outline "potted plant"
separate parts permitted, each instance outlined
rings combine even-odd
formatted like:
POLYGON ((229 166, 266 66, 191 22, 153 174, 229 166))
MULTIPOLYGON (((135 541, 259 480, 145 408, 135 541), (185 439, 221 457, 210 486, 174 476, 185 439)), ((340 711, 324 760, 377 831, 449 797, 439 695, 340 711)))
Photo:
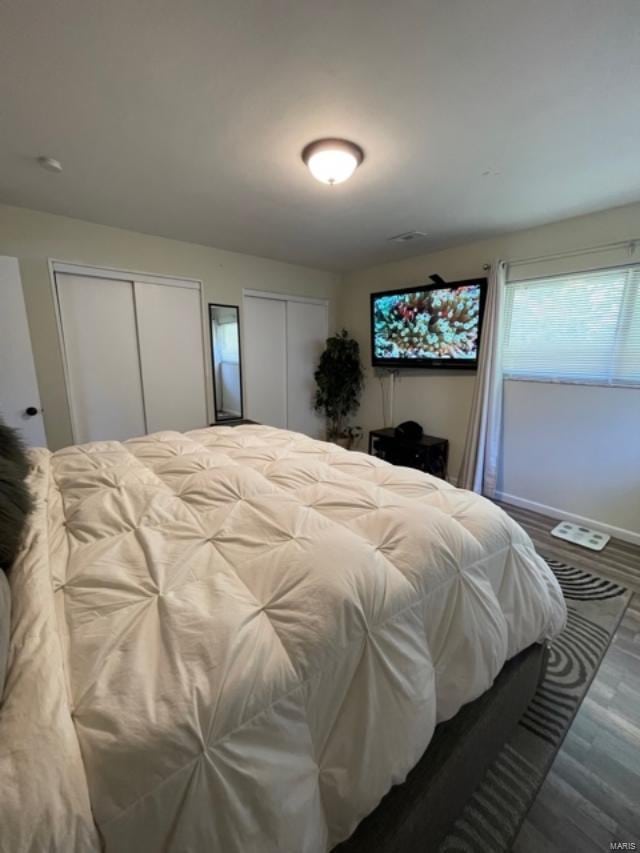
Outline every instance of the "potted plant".
POLYGON ((344 330, 326 340, 326 346, 314 375, 317 386, 315 400, 315 410, 324 413, 327 421, 327 439, 347 448, 351 447, 356 439, 362 435, 361 427, 347 426, 348 418, 359 408, 363 379, 363 373, 360 361, 359 344, 344 330))

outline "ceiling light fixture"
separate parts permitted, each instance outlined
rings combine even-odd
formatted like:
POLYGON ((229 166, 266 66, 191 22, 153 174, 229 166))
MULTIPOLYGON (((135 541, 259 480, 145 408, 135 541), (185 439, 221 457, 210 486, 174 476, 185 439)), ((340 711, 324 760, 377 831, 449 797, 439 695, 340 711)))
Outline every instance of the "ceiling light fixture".
POLYGON ((346 181, 354 172, 364 159, 364 152, 357 144, 343 139, 328 138, 314 141, 305 146, 302 152, 302 158, 312 174, 318 181, 332 185, 346 181))
POLYGON ((51 172, 58 173, 62 172, 63 168, 59 160, 49 157, 41 156, 37 158, 38 164, 44 169, 51 172))

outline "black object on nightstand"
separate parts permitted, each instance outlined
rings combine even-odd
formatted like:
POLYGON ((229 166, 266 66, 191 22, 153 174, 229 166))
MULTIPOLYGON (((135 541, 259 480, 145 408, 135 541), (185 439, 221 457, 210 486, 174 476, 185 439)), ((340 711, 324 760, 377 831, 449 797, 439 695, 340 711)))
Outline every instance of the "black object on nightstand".
POLYGON ((449 443, 447 439, 425 435, 415 442, 406 441, 397 437, 393 428, 387 428, 369 431, 369 453, 392 464, 415 468, 443 479, 447 478, 447 471, 449 443))

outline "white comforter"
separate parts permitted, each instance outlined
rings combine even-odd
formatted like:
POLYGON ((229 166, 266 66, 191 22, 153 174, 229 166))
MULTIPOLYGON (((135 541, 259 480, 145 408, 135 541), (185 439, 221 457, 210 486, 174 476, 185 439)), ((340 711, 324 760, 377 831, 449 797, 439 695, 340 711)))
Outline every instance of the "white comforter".
POLYGON ((31 485, 39 502, 24 553, 13 573, 15 616, 8 688, 0 714, 0 835, 2 851, 49 850, 84 853, 99 849, 92 813, 108 852, 313 853, 327 850, 346 837, 394 783, 401 782, 428 745, 435 725, 488 688, 506 660, 533 642, 552 637, 562 628, 566 612, 557 582, 521 528, 490 502, 432 477, 288 432, 257 425, 179 433, 166 432, 122 443, 96 443, 57 452, 38 451, 31 485))

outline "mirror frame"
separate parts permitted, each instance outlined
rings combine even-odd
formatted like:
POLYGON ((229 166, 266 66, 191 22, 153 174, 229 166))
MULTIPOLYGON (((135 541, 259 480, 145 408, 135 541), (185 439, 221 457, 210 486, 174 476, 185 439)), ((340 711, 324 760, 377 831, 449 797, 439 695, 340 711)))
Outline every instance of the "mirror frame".
POLYGON ((219 303, 208 303, 209 328, 210 355, 212 370, 212 380, 213 400, 214 422, 217 424, 223 424, 244 419, 244 397, 242 363, 242 339, 241 334, 240 311, 239 305, 219 303), (237 317, 238 347, 239 359, 238 365, 239 371, 240 401, 240 406, 241 412, 239 416, 219 419, 218 414, 216 391, 215 361, 213 345, 213 308, 230 308, 235 309, 237 317))

